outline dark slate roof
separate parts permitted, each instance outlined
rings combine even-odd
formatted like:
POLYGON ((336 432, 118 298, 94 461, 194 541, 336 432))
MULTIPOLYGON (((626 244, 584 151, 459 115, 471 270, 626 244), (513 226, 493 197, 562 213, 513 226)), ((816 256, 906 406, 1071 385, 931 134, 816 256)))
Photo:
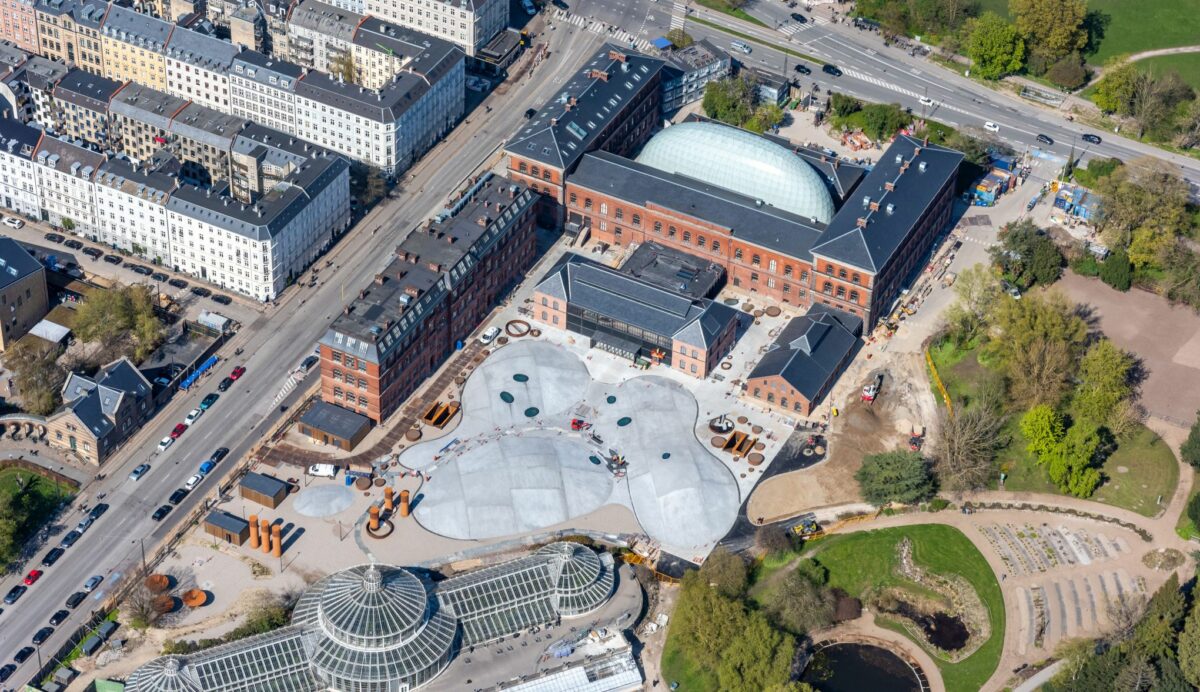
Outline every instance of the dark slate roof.
POLYGON ((64 63, 38 55, 31 58, 18 69, 19 79, 28 84, 30 88, 42 91, 51 91, 56 83, 67 74, 70 68, 64 63))
POLYGON ((108 159, 105 155, 84 147, 54 137, 44 136, 40 140, 35 153, 35 159, 39 164, 52 165, 55 170, 76 176, 91 179, 95 172, 108 159))
POLYGON ((268 496, 273 497, 282 491, 286 491, 288 484, 274 477, 254 472, 247 472, 238 485, 257 493, 268 496))
POLYGON ((111 159, 101 166, 96 177, 96 183, 159 204, 164 204, 166 199, 178 185, 178 177, 170 173, 171 165, 164 166, 165 170, 146 166, 136 166, 126 159, 111 159))
POLYGON ((103 77, 73 67, 57 84, 53 92, 55 99, 67 102, 99 112, 107 112, 109 103, 112 98, 122 87, 123 83, 103 77))
POLYGON ((402 59, 419 59, 423 53, 438 54, 447 52, 454 44, 400 25, 389 23, 376 17, 366 16, 357 27, 353 37, 353 43, 368 49, 384 52, 402 59))
POLYGON ((552 100, 544 105, 533 118, 511 137, 506 148, 511 153, 565 170, 570 169, 587 152, 594 148, 596 137, 623 108, 654 81, 655 76, 664 68, 664 60, 637 53, 606 42, 552 100), (608 74, 606 79, 597 75, 601 72, 608 74))
POLYGON ((228 151, 237 135, 250 121, 191 102, 175 113, 167 130, 180 136, 224 151, 228 151))
POLYGON ((236 516, 222 510, 215 510, 206 517, 205 522, 226 531, 237 534, 241 534, 244 531, 248 530, 249 526, 248 521, 236 516))
POLYGON ((12 42, 8 40, 0 40, 0 65, 10 69, 15 68, 29 59, 30 55, 12 42))
POLYGON ((0 236, 0 290, 36 272, 43 271, 43 266, 33 256, 14 240, 6 236, 0 236))
POLYGON ((191 64, 206 70, 227 72, 233 60, 241 50, 240 46, 219 38, 197 31, 178 27, 172 31, 165 53, 167 57, 191 64))
POLYGON ((616 270, 573 253, 567 253, 539 283, 536 290, 562 299, 573 305, 607 316, 661 336, 678 339, 694 346, 705 346, 731 322, 737 319, 738 311, 707 299, 693 299, 624 274, 616 270))
POLYGON ((117 39, 134 46, 147 50, 161 52, 167 44, 174 28, 172 23, 134 10, 114 3, 109 12, 102 30, 103 34, 117 39))
POLYGON ((914 231, 917 222, 947 182, 954 182, 963 153, 927 143, 910 136, 900 134, 861 183, 854 195, 834 216, 822 237, 811 249, 814 254, 873 272, 880 271, 914 231), (878 210, 873 212, 867 207, 871 203, 878 203, 878 210), (858 219, 866 219, 865 227, 859 227, 858 219), (885 188, 890 182, 894 187, 891 192, 885 188))
POLYGON ((818 304, 813 306, 806 315, 793 319, 788 323, 750 374, 749 378, 780 376, 799 392, 811 401, 821 392, 828 392, 828 386, 836 375, 838 366, 858 345, 862 327, 862 319, 839 310, 818 304))
POLYGON ((289 62, 274 59, 256 51, 250 50, 244 50, 233 60, 231 75, 265 84, 273 88, 293 91, 298 81, 304 75, 304 70, 299 66, 289 62), (273 76, 275 81, 270 81, 273 76))
POLYGON ((170 126, 171 119, 190 102, 185 99, 171 95, 131 81, 114 95, 109 107, 110 112, 141 122, 150 124, 165 132, 170 126))
POLYGON ((0 97, 0 111, 7 111, 10 117, 0 117, 0 150, 14 156, 19 156, 26 159, 31 159, 42 133, 39 129, 30 126, 13 117, 11 105, 6 99, 0 97))
POLYGON ((569 181, 596 191, 643 204, 650 202, 731 230, 736 239, 807 261, 811 247, 821 236, 823 224, 768 205, 758 206, 754 199, 683 175, 665 172, 607 152, 594 152, 585 155, 569 181))
POLYGON ((62 394, 65 406, 73 411, 97 438, 102 438, 115 428, 114 417, 124 396, 133 396, 135 400, 147 398, 151 392, 151 384, 127 359, 123 358, 103 367, 94 378, 76 373, 70 373, 63 385, 62 394))
POLYGON ((370 427, 371 423, 370 419, 353 411, 319 400, 300 417, 300 423, 343 439, 352 440, 365 427, 370 427))
POLYGON ((89 0, 85 1, 71 0, 42 0, 34 5, 36 11, 56 16, 70 16, 78 24, 95 29, 99 29, 103 22, 110 5, 102 2, 89 0))
POLYGON ((365 15, 361 14, 317 0, 303 0, 292 7, 288 19, 289 24, 347 42, 351 41, 359 23, 366 19, 365 15))

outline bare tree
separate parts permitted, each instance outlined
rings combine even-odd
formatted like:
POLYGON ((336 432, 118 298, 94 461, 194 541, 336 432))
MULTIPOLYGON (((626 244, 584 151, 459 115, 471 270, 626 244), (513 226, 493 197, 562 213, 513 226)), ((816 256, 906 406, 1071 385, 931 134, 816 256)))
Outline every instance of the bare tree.
POLYGON ((123 603, 122 608, 129 617, 129 624, 136 629, 142 629, 155 625, 161 614, 154 608, 154 600, 156 595, 143 585, 138 583, 131 591, 123 603))
POLYGON ((984 486, 993 475, 995 454, 1002 442, 999 435, 1005 420, 988 407, 979 405, 952 416, 943 410, 940 416, 937 436, 932 447, 932 455, 935 460, 935 471, 942 486, 952 490, 971 490, 984 486))
POLYGON ((1036 339, 1025 349, 1011 354, 1012 359, 1007 369, 1011 385, 1010 391, 1014 400, 1025 406, 1033 406, 1044 403, 1054 406, 1060 402, 1067 388, 1067 378, 1074 366, 1069 347, 1060 341, 1045 339, 1036 339))
POLYGON ((788 550, 793 546, 786 530, 778 524, 770 524, 758 527, 755 533, 755 545, 766 554, 773 554, 788 550))
POLYGON ((1121 643, 1131 638, 1146 608, 1147 598, 1142 594, 1127 595, 1123 594, 1108 601, 1106 608, 1109 621, 1109 628, 1108 637, 1114 643, 1121 643))

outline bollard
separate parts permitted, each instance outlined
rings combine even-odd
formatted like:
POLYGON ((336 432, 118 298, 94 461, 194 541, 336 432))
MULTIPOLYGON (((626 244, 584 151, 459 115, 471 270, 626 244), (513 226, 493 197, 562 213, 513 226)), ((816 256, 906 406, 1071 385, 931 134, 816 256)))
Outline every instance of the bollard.
POLYGON ((410 494, 408 490, 402 490, 400 494, 400 517, 408 517, 410 512, 410 494))
POLYGON ((394 509, 394 490, 391 486, 385 488, 384 495, 384 507, 390 514, 394 509))
POLYGON ((281 526, 277 524, 272 527, 271 537, 272 547, 272 553, 274 557, 281 557, 282 553, 281 538, 281 526))
POLYGON ((260 547, 259 542, 259 529, 258 520, 256 515, 250 515, 248 522, 250 531, 250 549, 257 549, 260 547))
POLYGON ((379 519, 380 511, 378 506, 372 505, 369 511, 369 529, 372 531, 378 531, 379 527, 379 519))
POLYGON ((270 553, 270 523, 265 519, 261 519, 260 522, 261 549, 263 553, 270 553))

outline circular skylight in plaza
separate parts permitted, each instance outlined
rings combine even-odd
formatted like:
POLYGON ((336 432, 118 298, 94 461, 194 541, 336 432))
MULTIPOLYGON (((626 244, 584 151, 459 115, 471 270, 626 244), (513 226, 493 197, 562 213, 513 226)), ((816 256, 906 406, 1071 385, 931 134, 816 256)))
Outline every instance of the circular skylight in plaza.
POLYGON ((821 223, 828 223, 834 214, 834 205, 830 194, 819 174, 792 151, 765 138, 744 130, 713 122, 688 122, 671 126, 651 138, 637 158, 636 162, 667 172, 682 175, 762 201, 767 204, 806 218, 814 218, 821 223))

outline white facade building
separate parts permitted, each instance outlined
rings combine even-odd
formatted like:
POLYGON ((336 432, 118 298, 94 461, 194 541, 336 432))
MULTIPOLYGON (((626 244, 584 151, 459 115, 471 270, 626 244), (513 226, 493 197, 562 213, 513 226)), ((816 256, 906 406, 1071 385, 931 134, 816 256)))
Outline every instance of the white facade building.
POLYGON ((224 113, 230 113, 230 86, 229 75, 232 62, 241 50, 239 46, 213 36, 194 31, 177 28, 172 34, 166 49, 166 62, 167 92, 224 113))
POLYGON ((170 159, 167 167, 151 170, 136 166, 125 160, 115 158, 102 165, 95 181, 97 209, 96 213, 99 241, 167 266, 172 264, 166 209, 166 202, 178 185, 177 175, 178 161, 170 159))
POLYGON ((243 51, 233 62, 230 78, 230 113, 289 134, 297 134, 297 120, 295 86, 304 73, 302 69, 291 63, 273 60, 255 51, 243 51))
POLYGON ((35 128, 29 126, 12 117, 0 119, 0 203, 4 208, 31 218, 39 217, 41 209, 37 184, 37 175, 34 169, 33 158, 41 132, 35 128))
POLYGON ((94 183, 94 176, 105 160, 104 155, 66 141, 44 135, 34 153, 34 166, 37 187, 40 197, 40 217, 55 227, 59 227, 79 236, 94 238, 98 235, 95 215, 96 205, 94 183))
MULTIPOLYGON (((365 14, 380 18, 451 42, 458 46, 469 56, 473 56, 498 33, 507 27, 509 19, 509 0, 365 0, 365 14)), ((334 0, 333 4, 346 7, 358 1, 350 0, 347 5, 340 4, 345 0, 334 0)))

